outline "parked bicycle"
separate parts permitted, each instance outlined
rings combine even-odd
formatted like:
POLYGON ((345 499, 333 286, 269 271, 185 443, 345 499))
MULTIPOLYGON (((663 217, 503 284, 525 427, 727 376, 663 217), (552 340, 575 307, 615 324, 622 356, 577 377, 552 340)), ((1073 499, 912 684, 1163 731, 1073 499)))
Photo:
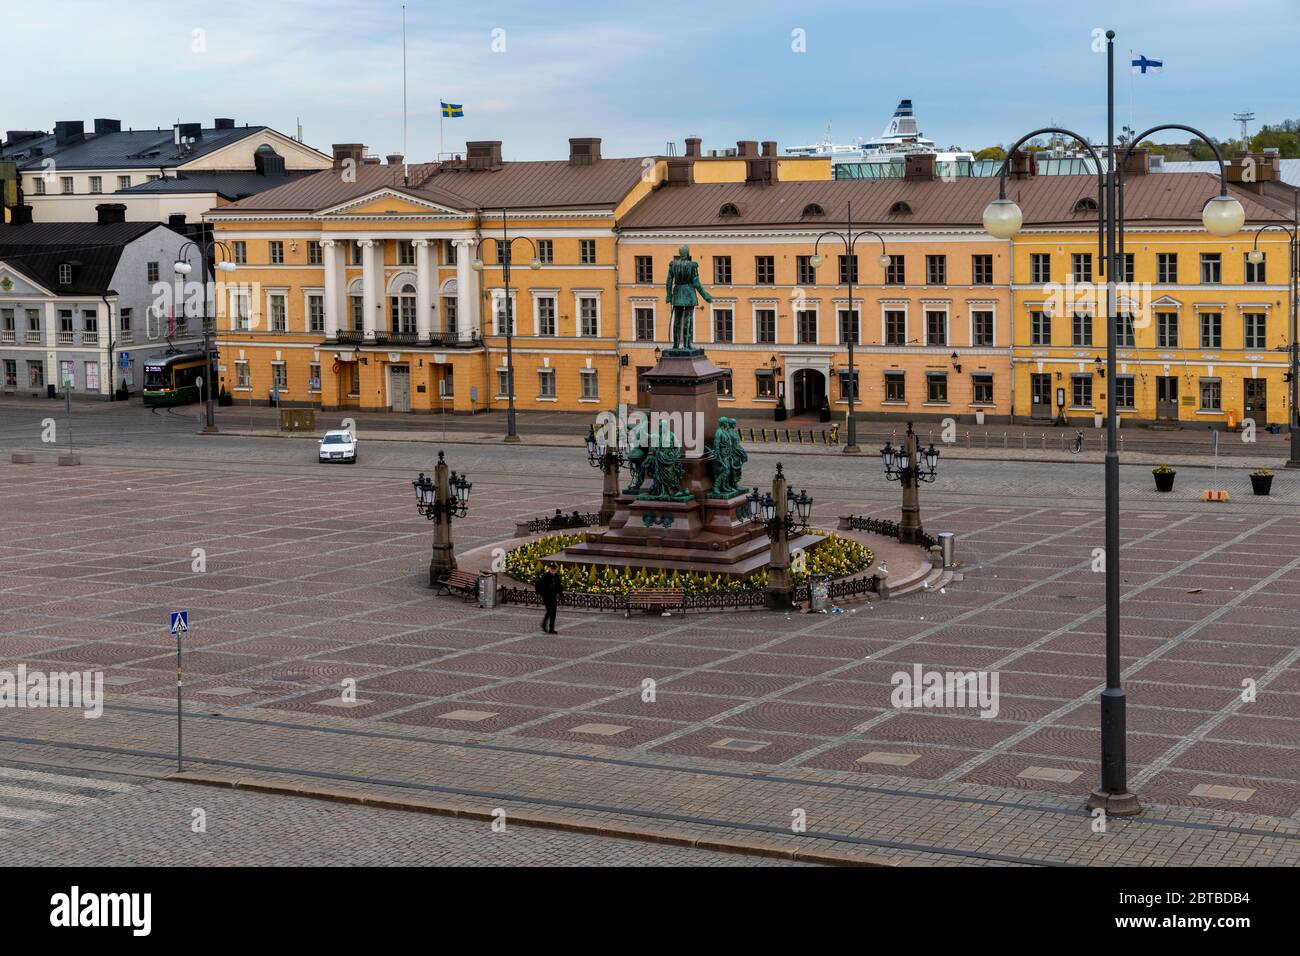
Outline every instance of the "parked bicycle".
POLYGON ((1069 448, 1070 451, 1075 454, 1079 454, 1082 450, 1084 441, 1084 432, 1080 430, 1076 432, 1076 436, 1069 448))

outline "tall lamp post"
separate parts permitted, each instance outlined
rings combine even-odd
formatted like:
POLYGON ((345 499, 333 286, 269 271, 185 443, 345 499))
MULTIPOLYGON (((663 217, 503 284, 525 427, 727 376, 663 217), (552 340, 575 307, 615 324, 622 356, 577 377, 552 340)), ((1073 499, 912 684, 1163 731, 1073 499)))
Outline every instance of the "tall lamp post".
MULTIPOLYGON (((1114 383, 1117 369, 1117 275, 1124 276, 1123 241, 1123 167, 1137 145, 1156 132, 1172 129, 1188 132, 1210 145, 1215 154, 1220 174, 1220 194, 1206 202, 1201 218, 1208 232, 1221 238, 1235 235, 1246 220, 1242 204, 1228 194, 1224 163, 1218 146, 1205 134, 1190 126, 1171 124, 1156 126, 1134 137, 1126 149, 1114 141, 1114 31, 1107 31, 1107 142, 1102 148, 1110 160, 1104 165, 1096 149, 1078 134, 1060 127, 1040 128, 1020 138, 1008 151, 1000 169, 998 198, 987 206, 982 217, 985 230, 995 238, 1009 239, 1019 231, 1023 218, 1018 205, 1006 197, 1006 175, 1011 159, 1026 141, 1048 133, 1061 134, 1078 142, 1092 157, 1098 169, 1098 241, 1107 288, 1107 367, 1110 382, 1114 383)), ((1101 809, 1109 815, 1133 815, 1142 811, 1137 797, 1128 791, 1126 759, 1126 699, 1121 685, 1120 606, 1119 461, 1115 388, 1107 387, 1107 449, 1105 459, 1106 688, 1101 695, 1101 782, 1088 799, 1089 810, 1101 809)))
POLYGON ((1289 370, 1288 374, 1289 392, 1288 430, 1290 438, 1289 459, 1285 466, 1300 469, 1300 415, 1297 411, 1298 377, 1300 370, 1300 345, 1297 341, 1297 283, 1300 279, 1300 191, 1293 194, 1293 223, 1290 228, 1270 223, 1262 227, 1256 232, 1252 249, 1247 255, 1248 262, 1258 265, 1264 261, 1264 253, 1258 249, 1259 235, 1267 229, 1278 229, 1288 236, 1288 260, 1289 370))
POLYGON ((594 424, 589 426, 589 433, 585 440, 588 454, 589 465, 602 469, 604 480, 600 518, 603 524, 611 519, 617 507, 617 497, 620 493, 619 478, 620 470, 628 460, 626 454, 621 446, 608 444, 602 435, 596 433, 594 424))
MULTIPOLYGON (((508 387, 507 432, 504 441, 514 443, 520 442, 516 427, 515 388, 512 341, 514 334, 515 314, 510 297, 510 275, 513 243, 521 239, 529 243, 533 250, 533 255, 529 262, 529 268, 536 271, 541 265, 536 244, 530 238, 524 236, 508 237, 507 212, 503 209, 501 214, 502 236, 499 247, 504 291, 503 313, 506 319, 507 373, 508 387)), ((472 263, 472 268, 481 273, 485 267, 481 254, 472 263)))
POLYGON ((889 441, 881 451, 882 462, 886 479, 899 482, 903 490, 902 518, 899 527, 899 539, 901 543, 914 545, 920 544, 923 533, 919 502, 919 483, 932 482, 937 478, 937 462, 940 453, 932 444, 922 452, 919 446, 919 441, 913 429, 913 423, 909 421, 903 448, 894 448, 889 441))
POLYGON ((853 290, 856 261, 855 243, 864 236, 870 235, 880 242, 882 251, 877 262, 887 270, 891 262, 887 253, 883 237, 871 230, 858 230, 855 234, 852 224, 852 204, 850 200, 847 204, 846 228, 843 233, 833 230, 828 230, 817 237, 809 263, 815 269, 822 265, 824 259, 818 252, 819 242, 828 237, 838 238, 844 247, 847 264, 846 272, 849 314, 855 318, 855 327, 852 335, 848 337, 849 388, 846 442, 842 452, 850 454, 861 453, 856 438, 856 425, 854 413, 858 389, 854 351, 856 342, 861 326, 861 318, 854 310, 853 290))
MULTIPOLYGON (((187 260, 191 247, 199 252, 203 290, 202 319, 203 345, 206 362, 205 380, 207 384, 203 433, 214 433, 218 431, 215 421, 214 398, 216 383, 215 372, 216 366, 212 338, 212 331, 208 316, 208 281, 210 271, 233 272, 236 268, 232 251, 222 240, 187 241, 178 252, 173 266, 174 274, 183 281, 192 271, 192 266, 187 260), (216 263, 215 270, 211 269, 211 263, 216 260, 218 251, 224 253, 225 259, 216 263)), ((182 296, 182 303, 188 297, 182 296)))
POLYGON ((804 489, 797 496, 784 477, 782 465, 778 462, 771 493, 760 495, 756 487, 747 498, 752 522, 763 526, 771 542, 766 593, 767 606, 772 609, 786 609, 792 606, 791 589, 789 540, 804 533, 808 529, 813 501, 804 489))
POLYGON ((418 513, 435 522, 430 569, 430 587, 437 587, 457 567, 451 532, 452 517, 465 517, 468 512, 468 502, 472 486, 465 476, 449 470, 444 458, 444 453, 440 449, 432 478, 421 472, 412 483, 417 501, 418 513))

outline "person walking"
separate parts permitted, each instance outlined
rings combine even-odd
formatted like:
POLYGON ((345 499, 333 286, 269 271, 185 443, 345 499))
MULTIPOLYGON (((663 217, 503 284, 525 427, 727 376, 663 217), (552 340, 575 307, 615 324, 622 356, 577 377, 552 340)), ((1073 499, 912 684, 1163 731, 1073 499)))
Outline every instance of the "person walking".
POLYGON ((552 634, 556 634, 555 623, 558 604, 563 591, 563 584, 561 575, 555 564, 548 564, 534 587, 542 599, 545 610, 541 625, 543 631, 552 634))

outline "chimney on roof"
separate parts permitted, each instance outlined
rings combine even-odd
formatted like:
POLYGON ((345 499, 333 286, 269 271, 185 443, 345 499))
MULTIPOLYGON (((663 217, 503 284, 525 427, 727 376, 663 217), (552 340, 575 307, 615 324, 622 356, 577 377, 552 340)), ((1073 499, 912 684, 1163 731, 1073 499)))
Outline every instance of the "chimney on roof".
POLYGON ((332 144, 333 158, 333 169, 344 169, 346 164, 354 169, 361 164, 365 151, 364 144, 356 143, 332 144))
POLYGON ((121 131, 121 124, 120 120, 103 118, 97 118, 93 120, 94 126, 94 134, 99 135, 121 131))
POLYGON ((1262 183, 1270 181, 1275 177, 1275 168, 1272 157, 1262 153, 1253 154, 1245 151, 1239 151, 1226 165, 1225 173, 1228 182, 1256 192, 1262 192, 1262 183))
POLYGON ((467 149, 467 165, 470 170, 485 170, 499 168, 502 164, 502 141, 470 141, 466 143, 467 149))
POLYGON ((79 121, 58 121, 55 125, 55 137, 57 146, 65 146, 84 141, 84 122, 79 121))
POLYGON ((685 157, 698 158, 701 156, 701 149, 702 139, 697 136, 685 137, 685 157))
POLYGON ((747 140, 745 141, 737 141, 737 156, 741 158, 749 158, 758 156, 758 142, 747 140))
POLYGON ((687 186, 693 184, 693 159, 690 155, 680 157, 674 156, 666 158, 666 175, 665 184, 670 187, 687 186))
POLYGON ((762 155, 765 157, 777 157, 777 141, 762 141, 762 155))
POLYGON ((936 155, 932 153, 917 153, 905 155, 904 174, 904 180, 911 182, 927 182, 934 181, 936 177, 936 155))
POLYGON ((102 203, 96 205, 97 221, 99 225, 122 223, 126 222, 126 205, 122 203, 102 203))
POLYGON ((31 224, 33 220, 32 212, 33 208, 30 204, 23 203, 10 207, 10 225, 18 225, 31 224))
POLYGON ((169 215, 167 220, 168 226, 174 230, 182 230, 186 225, 186 214, 182 213, 174 213, 169 215))
POLYGON ((401 165, 404 159, 404 155, 401 153, 390 153, 385 158, 388 165, 401 165))
POLYGON ((581 138, 570 138, 569 164, 573 166, 592 165, 601 159, 601 139, 593 137, 585 137, 581 138))
POLYGON ((1016 179, 1031 178, 1037 174, 1037 167, 1035 155, 1031 152, 1019 149, 1012 154, 1008 170, 1009 177, 1016 179))
POLYGON ((6 141, 5 145, 10 146, 32 139, 43 137, 46 135, 44 131, 30 130, 10 130, 5 133, 6 141))
POLYGON ((268 145, 264 144, 256 149, 254 155, 254 164, 256 173, 263 176, 280 176, 285 174, 286 170, 284 158, 268 145))
POLYGON ((214 118, 214 129, 221 130, 231 129, 235 128, 235 120, 232 118, 214 118))
POLYGON ((174 125, 174 141, 178 146, 188 141, 198 142, 202 137, 202 127, 201 123, 183 123, 174 125))
POLYGON ((1148 175, 1151 167, 1149 150, 1143 148, 1133 149, 1126 159, 1124 173, 1126 177, 1148 175))

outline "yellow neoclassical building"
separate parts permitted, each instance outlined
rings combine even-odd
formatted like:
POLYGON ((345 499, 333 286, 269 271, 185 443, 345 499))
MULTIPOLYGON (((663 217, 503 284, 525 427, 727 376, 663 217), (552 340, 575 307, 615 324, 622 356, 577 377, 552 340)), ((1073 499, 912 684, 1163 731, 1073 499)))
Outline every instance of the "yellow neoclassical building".
MULTIPOLYGON (((1289 224, 1289 205, 1266 184, 1229 186, 1246 211, 1246 224, 1236 236, 1220 239, 1206 233, 1200 218, 1205 201, 1219 194, 1219 176, 1204 173, 1150 174, 1140 156, 1125 178, 1125 275, 1119 277, 1118 372, 1113 382, 1106 380, 1106 299, 1096 235, 1095 177, 1039 177, 1008 184, 1025 213, 1025 226, 1014 240, 1014 407, 1017 416, 1090 422, 1107 408, 1107 390, 1114 388, 1120 420, 1219 425, 1252 417, 1259 425, 1287 422, 1288 268, 1285 234, 1269 229, 1259 236, 1263 262, 1248 261, 1258 228, 1268 223, 1289 224)), ((1238 160, 1228 178, 1240 180, 1238 160)), ((1271 170, 1263 165, 1261 179, 1271 178, 1271 170)))
MULTIPOLYGON (((333 169, 209 212, 207 217, 237 268, 223 275, 217 310, 221 384, 238 401, 402 411, 471 411, 505 407, 509 386, 507 354, 513 356, 516 407, 524 411, 615 406, 622 367, 616 249, 618 220, 668 177, 667 163, 662 157, 603 159, 599 139, 573 139, 567 160, 507 163, 497 141, 469 143, 465 160, 407 166, 398 155, 381 164, 356 143, 335 146, 333 169), (512 257, 507 291, 502 259, 512 257), (505 335, 509 315, 514 319, 512 342, 505 335)), ((753 173, 774 181, 780 176, 829 177, 829 161, 810 159, 777 160, 774 144, 743 143, 740 157, 705 158, 691 140, 692 162, 716 179, 753 173)))
MULTIPOLYGON (((356 145, 335 146, 334 168, 226 206, 206 216, 238 265, 217 298, 221 381, 237 401, 422 412, 502 409, 509 393, 506 321, 514 316, 515 405, 520 411, 603 409, 648 402, 642 376, 672 339, 663 286, 668 260, 687 244, 714 301, 697 309, 695 338, 730 375, 721 384, 723 402, 736 410, 843 415, 853 386, 847 346, 853 337, 857 410, 875 416, 1005 421, 1016 417, 1089 419, 1105 406, 1103 309, 1078 294, 1097 278, 1095 177, 1023 175, 1008 182, 1026 223, 1013 241, 986 235, 980 217, 998 187, 990 178, 938 179, 930 157, 914 157, 898 180, 834 180, 826 158, 779 158, 773 142, 742 141, 732 156, 704 156, 693 138, 682 156, 606 159, 597 139, 573 139, 567 160, 505 162, 498 141, 471 143, 465 160, 407 166, 395 155, 382 164, 356 145), (857 240, 852 260, 840 239, 851 209, 857 240), (502 258, 512 255, 507 294, 502 258)), ((1217 179, 1200 174, 1141 175, 1144 165, 1126 181, 1127 250, 1133 279, 1115 386, 1124 418, 1220 422, 1230 413, 1284 422, 1285 240, 1266 233, 1262 266, 1244 261, 1256 228, 1283 220, 1277 198, 1247 185, 1233 187, 1247 210, 1247 225, 1237 238, 1214 239, 1200 225, 1200 206, 1217 191, 1217 179)))

